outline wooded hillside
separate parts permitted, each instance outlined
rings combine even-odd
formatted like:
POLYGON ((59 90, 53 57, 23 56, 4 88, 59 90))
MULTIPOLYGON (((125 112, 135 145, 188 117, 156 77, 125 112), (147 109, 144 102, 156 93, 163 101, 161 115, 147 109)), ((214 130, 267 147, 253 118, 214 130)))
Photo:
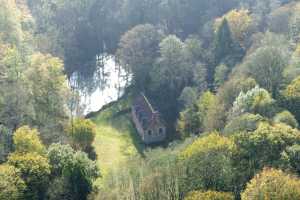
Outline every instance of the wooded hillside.
POLYGON ((300 191, 300 3, 296 0, 71 0, 0 0, 0 200, 123 200, 232 200, 300 200, 300 191), (134 128, 130 113, 133 99, 141 93, 159 111, 167 128, 167 138, 164 143, 145 146, 134 128), (116 88, 124 93, 120 99, 85 117, 81 99, 92 94, 96 90, 112 86, 104 67, 108 58, 116 64, 116 69, 120 71, 118 78, 126 81, 125 88, 116 88))

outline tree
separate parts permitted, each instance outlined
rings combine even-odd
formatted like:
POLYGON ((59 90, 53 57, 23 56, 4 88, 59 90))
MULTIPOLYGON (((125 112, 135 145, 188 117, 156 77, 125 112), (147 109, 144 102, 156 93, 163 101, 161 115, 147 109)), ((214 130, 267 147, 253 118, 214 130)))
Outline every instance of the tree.
POLYGON ((299 131, 288 126, 284 124, 279 124, 271 125, 267 123, 260 123, 259 127, 255 131, 248 133, 242 133, 234 135, 234 139, 236 147, 237 147, 233 154, 233 161, 234 165, 237 169, 236 178, 236 184, 237 188, 242 189, 247 181, 249 181, 258 171, 263 169, 266 166, 274 167, 278 167, 282 164, 281 159, 281 153, 289 147, 300 142, 300 136, 299 131))
POLYGON ((223 63, 229 66, 232 68, 242 55, 242 51, 236 41, 232 38, 232 34, 229 26, 228 21, 226 18, 224 18, 217 29, 215 35, 214 44, 215 64, 218 65, 221 63, 223 63))
POLYGON ((246 190, 242 194, 242 200, 256 200, 265 199, 282 200, 287 199, 292 200, 296 200, 300 198, 300 180, 292 175, 287 174, 280 170, 273 169, 269 169, 265 168, 262 172, 256 175, 248 184, 246 190))
POLYGON ((183 138, 192 134, 197 134, 206 131, 213 131, 218 129, 223 126, 224 115, 218 113, 223 109, 222 104, 219 104, 217 99, 215 95, 208 91, 200 96, 197 101, 180 113, 179 119, 177 123, 177 129, 183 138))
POLYGON ((123 35, 120 41, 119 48, 117 54, 117 60, 129 73, 133 75, 133 79, 135 86, 142 90, 148 87, 150 73, 153 68, 154 61, 159 55, 159 44, 162 38, 162 33, 157 30, 157 28, 149 24, 139 25, 130 30, 123 35))
POLYGON ((91 120, 85 119, 77 119, 73 121, 72 121, 67 130, 68 133, 72 142, 73 147, 77 150, 81 150, 86 152, 90 152, 89 151, 92 146, 92 144, 96 135, 96 126, 91 120))
POLYGON ((53 57, 49 55, 45 55, 38 53, 31 56, 30 66, 26 72, 29 80, 32 96, 35 113, 34 124, 38 126, 41 131, 41 136, 44 142, 49 144, 54 141, 58 141, 62 138, 63 127, 66 122, 67 118, 66 111, 67 98, 70 94, 70 92, 66 82, 66 78, 63 72, 63 65, 62 61, 58 58, 53 57), (56 133, 58 135, 53 135, 56 133))
POLYGON ((58 183, 60 188, 57 192, 55 189, 55 185, 51 185, 48 191, 48 195, 52 198, 57 198, 61 196, 68 196, 72 199, 77 200, 83 200, 87 199, 87 195, 92 191, 93 186, 93 182, 100 174, 96 162, 90 160, 85 153, 79 152, 75 152, 69 145, 53 144, 48 148, 48 155, 49 161, 52 167, 52 174, 55 178, 53 183, 58 183))
POLYGON ((65 171, 64 169, 63 175, 68 181, 70 187, 70 191, 72 195, 74 200, 87 200, 87 198, 88 194, 92 191, 93 187, 93 180, 95 180, 99 175, 99 170, 96 164, 96 162, 91 161, 86 154, 81 152, 76 152, 78 153, 75 153, 73 158, 73 162, 66 166, 65 171))
POLYGON ((164 114, 165 119, 169 122, 173 122, 176 118, 178 114, 178 99, 183 89, 188 86, 192 79, 191 75, 192 67, 187 64, 184 54, 184 43, 180 39, 173 35, 171 35, 162 40, 160 44, 160 56, 156 65, 151 73, 151 90, 150 95, 155 102, 158 106, 160 111, 164 114))
POLYGON ((184 199, 185 200, 218 200, 234 200, 234 196, 230 193, 221 192, 209 191, 205 192, 195 191, 194 192, 190 192, 184 199))
POLYGON ((300 119, 300 111, 298 106, 300 102, 300 77, 298 77, 287 86, 283 93, 284 99, 283 106, 287 108, 296 118, 299 123, 300 119))
POLYGON ((286 149, 281 155, 283 163, 284 163, 282 167, 287 168, 299 174, 300 174, 300 164, 299 166, 300 160, 300 146, 299 144, 295 144, 295 145, 286 148, 286 149))
POLYGON ((283 112, 276 114, 276 116, 274 118, 274 122, 277 123, 284 123, 291 126, 292 128, 296 128, 298 127, 298 123, 294 116, 288 111, 283 111, 283 112))
POLYGON ((184 164, 186 173, 182 181, 182 186, 185 192, 189 191, 198 190, 209 190, 224 191, 228 191, 232 189, 233 168, 231 167, 231 163, 230 156, 233 149, 234 145, 233 141, 227 138, 221 136, 217 133, 212 133, 206 136, 201 137, 196 140, 190 145, 185 148, 180 154, 180 158, 184 164))
POLYGON ((230 72, 229 68, 225 65, 223 64, 216 66, 216 69, 214 77, 214 84, 215 88, 218 88, 225 83, 230 72))
POLYGON ((285 68, 287 65, 287 56, 285 51, 279 47, 271 46, 262 46, 256 50, 246 59, 245 68, 250 77, 254 78, 259 85, 263 88, 267 89, 274 97, 277 97, 280 87, 284 79, 283 73, 285 68))
POLYGON ((17 6, 15 1, 9 0, 10 1, 2 0, 0 2, 0 30, 1 30, 0 39, 1 40, 14 45, 19 45, 22 39, 23 35, 22 36, 21 19, 21 13, 17 6))
POLYGON ((285 5, 276 9, 271 12, 268 18, 268 27, 269 27, 271 32, 285 34, 289 35, 289 23, 291 15, 293 11, 293 9, 291 5, 285 5))
POLYGON ((185 138, 192 135, 192 134, 196 134, 200 133, 202 125, 202 119, 200 118, 199 107, 194 102, 194 104, 184 110, 185 111, 180 112, 179 118, 177 122, 176 129, 179 133, 182 138, 185 138))
POLYGON ((245 113, 249 112, 255 114, 260 114, 263 116, 267 116, 271 117, 272 116, 274 112, 275 106, 274 107, 275 100, 273 100, 271 96, 268 92, 268 91, 257 86, 256 87, 250 90, 246 93, 242 92, 240 94, 236 99, 230 112, 230 114, 229 118, 233 119, 231 118, 237 117, 245 113))
POLYGON ((70 165, 73 161, 75 150, 69 145, 64 145, 56 143, 54 143, 50 145, 48 149, 47 156, 52 167, 51 166, 51 170, 52 176, 61 176, 65 170, 66 166, 70 165))
POLYGON ((292 40, 296 43, 299 42, 300 26, 300 18, 299 14, 300 6, 299 4, 296 4, 291 15, 288 25, 289 25, 289 35, 292 40))
POLYGON ((253 20, 249 13, 249 11, 244 9, 239 10, 233 9, 224 15, 223 17, 216 20, 216 27, 220 26, 222 20, 226 19, 230 28, 232 34, 232 38, 236 41, 238 41, 240 45, 244 48, 248 47, 247 46, 247 41, 250 37, 250 35, 254 30, 253 31, 254 25, 253 20))
POLYGON ((0 199, 11 200, 22 200, 24 196, 24 193, 26 186, 24 182, 20 176, 19 172, 15 167, 7 165, 0 165, 0 199))
POLYGON ((295 80, 300 74, 300 45, 297 45, 294 51, 291 56, 289 66, 287 67, 286 68, 284 72, 285 77, 289 82, 295 80))
POLYGON ((20 175, 26 184, 25 197, 26 200, 34 200, 43 199, 48 184, 51 165, 50 167, 48 159, 36 153, 28 153, 24 154, 14 153, 9 156, 8 160, 8 164, 13 166, 20 171, 20 175))
POLYGON ((227 81, 218 89, 218 93, 217 94, 218 98, 224 106, 226 111, 230 109, 232 106, 234 102, 241 92, 247 93, 246 92, 252 89, 257 85, 256 81, 252 78, 246 78, 242 76, 237 76, 239 77, 234 76, 227 81))
POLYGON ((16 130, 20 126, 24 124, 29 124, 33 118, 34 112, 30 98, 30 89, 27 78, 24 73, 26 68, 26 64, 27 60, 23 51, 22 53, 15 47, 4 46, 3 45, 1 49, 0 60, 0 66, 1 70, 0 81, 1 84, 0 89, 1 94, 0 105, 0 115, 1 123, 11 130, 16 130))
POLYGON ((189 87, 185 87, 182 92, 179 98, 179 100, 183 108, 191 107, 197 99, 197 93, 194 88, 189 87))
POLYGON ((23 154, 24 153, 37 153, 41 155, 45 154, 45 148, 39 138, 39 132, 35 129, 31 129, 27 126, 23 126, 16 131, 13 136, 13 142, 14 144, 15 152, 23 154))
POLYGON ((259 123, 264 121, 264 119, 261 115, 257 114, 246 113, 242 115, 235 118, 228 122, 223 131, 224 134, 227 135, 231 135, 236 133, 245 132, 250 132, 254 131, 258 128, 259 124, 259 123))
POLYGON ((12 136, 11 132, 7 128, 2 125, 0 125, 0 163, 5 162, 8 155, 11 152, 12 148, 12 136))

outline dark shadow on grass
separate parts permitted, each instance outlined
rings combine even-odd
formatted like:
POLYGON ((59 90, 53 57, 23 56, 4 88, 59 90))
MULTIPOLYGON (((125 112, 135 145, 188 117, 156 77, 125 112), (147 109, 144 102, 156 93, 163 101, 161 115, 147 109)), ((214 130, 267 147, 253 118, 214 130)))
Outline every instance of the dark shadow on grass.
POLYGON ((129 132, 131 140, 133 144, 137 150, 140 155, 144 158, 145 156, 144 152, 145 146, 138 134, 131 119, 130 112, 131 112, 130 108, 128 108, 123 110, 122 110, 114 114, 110 120, 111 125, 116 129, 121 132, 129 132))

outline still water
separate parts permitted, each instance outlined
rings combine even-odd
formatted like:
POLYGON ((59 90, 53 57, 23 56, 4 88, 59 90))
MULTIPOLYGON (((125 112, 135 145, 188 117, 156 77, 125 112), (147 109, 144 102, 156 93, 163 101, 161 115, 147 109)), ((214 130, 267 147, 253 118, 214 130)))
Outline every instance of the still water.
POLYGON ((101 73, 106 75, 102 78, 106 80, 98 83, 91 93, 84 93, 86 94, 80 93, 80 103, 84 110, 84 114, 92 112, 97 111, 107 104, 118 99, 123 93, 125 87, 128 83, 128 79, 124 70, 117 65, 112 57, 108 57, 104 62, 103 68, 101 69, 101 73))

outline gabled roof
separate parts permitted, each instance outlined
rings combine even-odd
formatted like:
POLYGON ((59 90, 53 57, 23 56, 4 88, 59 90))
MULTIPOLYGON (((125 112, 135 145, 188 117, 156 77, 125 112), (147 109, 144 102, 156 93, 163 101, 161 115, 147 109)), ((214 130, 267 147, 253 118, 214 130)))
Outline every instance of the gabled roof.
POLYGON ((160 117, 160 113, 154 109, 150 102, 147 98, 142 92, 134 101, 134 105, 133 106, 135 110, 136 110, 144 116, 142 118, 145 120, 144 125, 141 120, 140 122, 143 126, 144 131, 145 130, 158 124, 163 124, 163 123, 160 117))

